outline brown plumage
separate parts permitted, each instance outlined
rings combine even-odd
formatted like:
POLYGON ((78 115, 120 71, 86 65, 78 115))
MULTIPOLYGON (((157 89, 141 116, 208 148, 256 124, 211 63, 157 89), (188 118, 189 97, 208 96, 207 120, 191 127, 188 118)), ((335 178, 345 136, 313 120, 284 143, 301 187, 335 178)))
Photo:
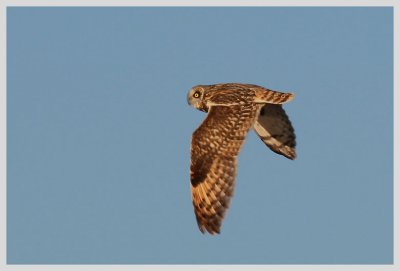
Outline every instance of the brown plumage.
POLYGON ((230 84, 204 85, 193 87, 188 94, 188 103, 201 111, 209 112, 206 118, 192 135, 190 177, 191 183, 192 199, 196 218, 200 231, 212 234, 220 233, 221 224, 230 203, 234 190, 237 167, 237 157, 249 130, 253 127, 261 139, 271 150, 290 159, 295 159, 296 155, 295 148, 295 134, 290 122, 281 104, 288 102, 293 98, 293 94, 274 91, 255 85, 228 83, 230 84))

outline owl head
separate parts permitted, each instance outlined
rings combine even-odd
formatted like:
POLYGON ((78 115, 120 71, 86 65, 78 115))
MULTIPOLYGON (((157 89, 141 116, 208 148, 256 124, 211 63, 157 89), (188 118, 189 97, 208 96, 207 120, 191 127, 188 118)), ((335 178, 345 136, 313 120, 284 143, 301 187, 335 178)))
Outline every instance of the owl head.
POLYGON ((190 90, 188 94, 187 99, 188 104, 199 110, 206 112, 208 111, 208 109, 204 100, 205 88, 206 90, 205 86, 195 86, 190 90))

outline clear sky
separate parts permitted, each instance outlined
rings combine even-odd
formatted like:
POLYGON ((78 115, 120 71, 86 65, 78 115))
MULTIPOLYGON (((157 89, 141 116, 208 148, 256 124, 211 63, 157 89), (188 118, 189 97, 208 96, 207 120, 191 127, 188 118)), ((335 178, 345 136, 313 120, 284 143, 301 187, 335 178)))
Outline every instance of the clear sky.
POLYGON ((99 264, 169 263, 238 264, 392 264, 393 223, 393 10, 388 8, 7 8, 7 115, 8 263, 99 264), (236 191, 219 236, 202 235, 198 230, 190 197, 189 167, 191 135, 206 115, 188 106, 185 98, 193 85, 238 82, 257 84, 276 90, 295 92, 296 98, 284 106, 296 130, 298 159, 291 161, 272 152, 251 131, 240 155, 236 191))

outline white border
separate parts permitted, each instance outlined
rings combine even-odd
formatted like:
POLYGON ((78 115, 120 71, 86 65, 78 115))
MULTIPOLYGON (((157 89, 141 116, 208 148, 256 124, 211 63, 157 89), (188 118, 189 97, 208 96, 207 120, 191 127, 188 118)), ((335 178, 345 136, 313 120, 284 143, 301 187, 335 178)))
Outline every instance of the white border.
POLYGON ((60 0, 56 2, 49 0, 34 1, 32 0, 6 0, 4 6, 89 6, 93 7, 98 6, 196 6, 273 6, 395 6, 396 1, 386 0, 376 1, 368 0, 338 0, 334 1, 316 0, 307 1, 295 0, 247 0, 176 0, 172 1, 162 0, 102 0, 93 1, 89 0, 60 0))
POLYGON ((2 6, 53 6, 81 6, 95 7, 102 6, 106 7, 123 6, 144 6, 148 7, 155 6, 169 6, 174 7, 178 6, 193 7, 208 6, 212 7, 219 6, 270 6, 292 6, 296 7, 303 6, 322 6, 320 7, 341 6, 345 7, 354 6, 372 6, 370 7, 386 6, 391 7, 396 5, 396 1, 392 0, 341 0, 331 1, 333 0, 310 0, 306 1, 298 0, 235 0, 194 0, 190 1, 186 0, 176 0, 172 1, 166 0, 97 0, 98 1, 90 0, 62 0, 56 1, 46 0, 42 1, 26 0, 7 0, 2 2, 2 6))
POLYGON ((395 165, 400 165, 400 153, 397 139, 399 135, 399 111, 398 107, 400 96, 398 92, 399 80, 399 65, 400 61, 398 51, 399 40, 398 27, 400 23, 399 16, 400 1, 343 0, 337 1, 311 1, 263 0, 194 0, 190 2, 186 0, 165 1, 155 0, 140 0, 136 1, 122 0, 77 0, 39 1, 19 0, 13 1, 7 0, 0 2, 0 37, 3 48, 0 52, 0 56, 3 61, 0 67, 0 80, 2 84, 0 90, 0 126, 2 130, 0 144, 2 152, 0 164, 1 179, 0 184, 0 215, 1 219, 0 225, 0 270, 6 271, 11 270, 111 270, 152 270, 156 269, 183 270, 210 270, 303 270, 377 270, 381 271, 392 270, 400 270, 399 231, 399 187, 398 180, 399 172, 395 165), (388 265, 6 265, 6 198, 7 194, 6 179, 6 9, 13 6, 86 6, 90 7, 103 6, 206 6, 303 6, 372 6, 385 6, 394 8, 394 123, 394 242, 394 265, 388 265))

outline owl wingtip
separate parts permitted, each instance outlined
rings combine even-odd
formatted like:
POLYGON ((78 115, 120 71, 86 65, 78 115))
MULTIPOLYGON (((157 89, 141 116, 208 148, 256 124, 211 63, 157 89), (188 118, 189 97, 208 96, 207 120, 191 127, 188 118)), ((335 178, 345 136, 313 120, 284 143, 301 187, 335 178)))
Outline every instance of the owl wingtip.
POLYGON ((292 151, 294 152, 288 153, 285 155, 283 156, 285 156, 289 159, 291 160, 295 160, 297 158, 297 154, 295 150, 292 151))
POLYGON ((294 99, 295 97, 295 93, 290 92, 287 94, 289 94, 288 98, 286 102, 288 102, 294 99))
POLYGON ((211 235, 219 235, 220 233, 220 228, 211 227, 211 228, 205 225, 200 225, 199 223, 199 229, 202 234, 206 234, 207 233, 211 235))

